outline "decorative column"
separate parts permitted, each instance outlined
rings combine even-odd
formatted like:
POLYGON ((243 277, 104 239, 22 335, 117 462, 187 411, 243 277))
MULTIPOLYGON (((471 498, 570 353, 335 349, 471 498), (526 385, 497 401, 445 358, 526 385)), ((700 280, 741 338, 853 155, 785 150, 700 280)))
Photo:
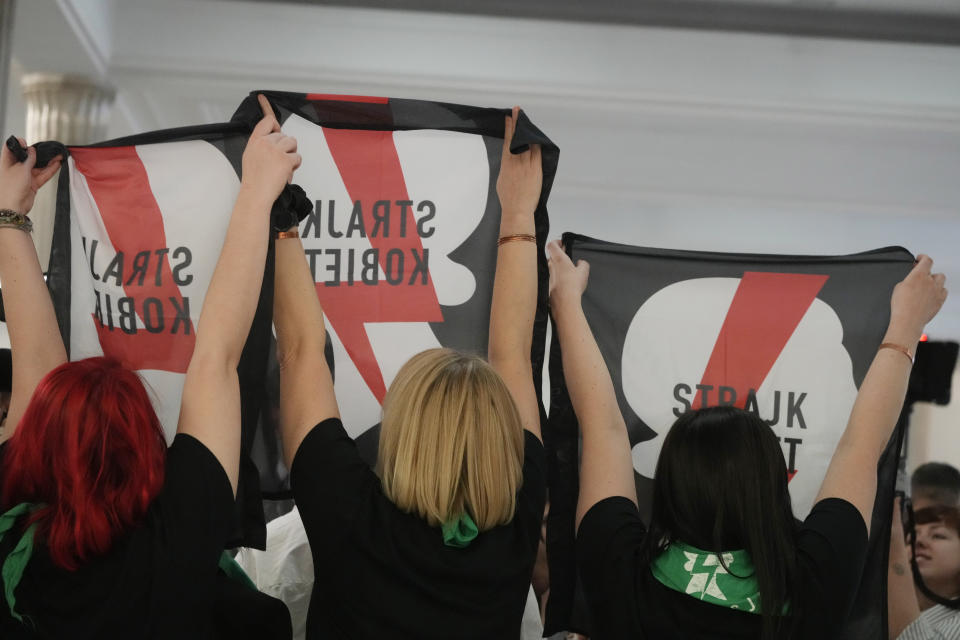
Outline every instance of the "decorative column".
POLYGON ((6 130, 7 87, 9 80, 9 71, 11 59, 11 46, 13 31, 15 0, 0 0, 0 130, 6 130))
MULTIPOLYGON (((106 137, 107 121, 115 96, 114 90, 81 76, 47 73, 31 73, 22 78, 22 91, 26 106, 26 139, 29 145, 39 141, 55 140, 68 145, 90 144, 106 137)), ((31 217, 34 223, 33 239, 36 245, 41 266, 46 272, 51 247, 58 176, 54 176, 47 185, 38 192, 31 217)))

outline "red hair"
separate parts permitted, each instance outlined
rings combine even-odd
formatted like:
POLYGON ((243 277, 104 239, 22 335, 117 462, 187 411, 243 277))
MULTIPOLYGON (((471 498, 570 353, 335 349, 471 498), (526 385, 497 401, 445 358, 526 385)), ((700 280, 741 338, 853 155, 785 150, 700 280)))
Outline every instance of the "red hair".
POLYGON ((49 372, 38 384, 15 433, 8 442, 2 474, 3 504, 12 505, 23 502, 42 503, 46 505, 32 516, 55 564, 72 571, 90 558, 107 553, 117 538, 141 521, 149 505, 162 488, 166 447, 162 429, 140 377, 114 360, 100 357, 63 364, 49 372))

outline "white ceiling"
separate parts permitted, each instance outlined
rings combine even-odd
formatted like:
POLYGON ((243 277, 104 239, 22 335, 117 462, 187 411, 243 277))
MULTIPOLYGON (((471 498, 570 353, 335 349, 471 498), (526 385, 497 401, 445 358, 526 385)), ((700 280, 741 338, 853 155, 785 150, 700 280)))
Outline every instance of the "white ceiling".
MULTIPOLYGON (((568 230, 649 246, 778 253, 846 253, 895 244, 932 254, 955 284, 960 278, 960 47, 686 30, 589 23, 227 0, 21 0, 16 7, 13 80, 29 70, 82 72, 114 85, 119 92, 109 135, 227 119, 246 92, 257 88, 422 98, 492 106, 520 104, 561 147, 560 169, 550 202, 555 234, 568 230)), ((933 337, 960 339, 960 295, 955 295, 929 329, 933 337)), ((8 107, 7 128, 22 127, 23 109, 14 86, 8 107)), ((958 5, 927 0, 925 5, 958 5)))

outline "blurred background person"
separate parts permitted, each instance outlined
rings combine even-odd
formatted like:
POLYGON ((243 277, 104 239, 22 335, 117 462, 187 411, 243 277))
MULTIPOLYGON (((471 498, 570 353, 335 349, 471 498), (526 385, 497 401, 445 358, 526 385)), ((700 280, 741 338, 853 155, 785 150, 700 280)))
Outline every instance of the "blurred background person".
MULTIPOLYGON (((895 502, 891 538, 888 574, 888 604, 889 638, 893 640, 960 640, 960 609, 936 602, 921 591, 915 584, 910 559, 911 551, 905 539, 901 513, 900 499, 895 502)), ((915 545, 917 570, 928 590, 939 598, 953 601, 960 607, 960 510, 955 506, 940 505, 923 508, 915 512, 916 541, 915 545)))
POLYGON ((942 505, 955 507, 960 506, 960 470, 949 464, 938 462, 928 462, 917 467, 911 477, 911 497, 913 508, 915 512, 927 507, 942 505))

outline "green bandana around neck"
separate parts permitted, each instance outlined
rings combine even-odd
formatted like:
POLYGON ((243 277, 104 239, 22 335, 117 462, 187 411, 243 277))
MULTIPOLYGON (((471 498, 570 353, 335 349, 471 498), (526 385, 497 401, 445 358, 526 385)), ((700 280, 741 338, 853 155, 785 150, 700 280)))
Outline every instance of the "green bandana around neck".
POLYGON ((756 614, 761 614, 758 585, 752 561, 746 550, 725 551, 720 553, 704 551, 675 540, 651 563, 651 570, 655 578, 666 587, 709 603, 756 614))
POLYGON ((218 567, 225 573, 228 578, 245 586, 255 591, 259 590, 252 580, 230 553, 225 550, 222 552, 218 562, 218 567))
MULTIPOLYGON (((23 617, 15 611, 16 604, 15 591, 21 580, 27 564, 32 556, 34 545, 34 539, 37 523, 32 523, 24 532, 17 544, 4 561, 0 572, 3 584, 3 594, 7 602, 11 616, 20 622, 24 622, 23 617)), ((20 503, 0 516, 0 541, 13 528, 17 519, 22 516, 29 514, 43 506, 31 503, 20 503)))
POLYGON ((442 524, 442 531, 443 541, 446 546, 458 548, 465 548, 476 538, 479 532, 475 523, 469 514, 465 512, 457 518, 453 519, 442 524))

